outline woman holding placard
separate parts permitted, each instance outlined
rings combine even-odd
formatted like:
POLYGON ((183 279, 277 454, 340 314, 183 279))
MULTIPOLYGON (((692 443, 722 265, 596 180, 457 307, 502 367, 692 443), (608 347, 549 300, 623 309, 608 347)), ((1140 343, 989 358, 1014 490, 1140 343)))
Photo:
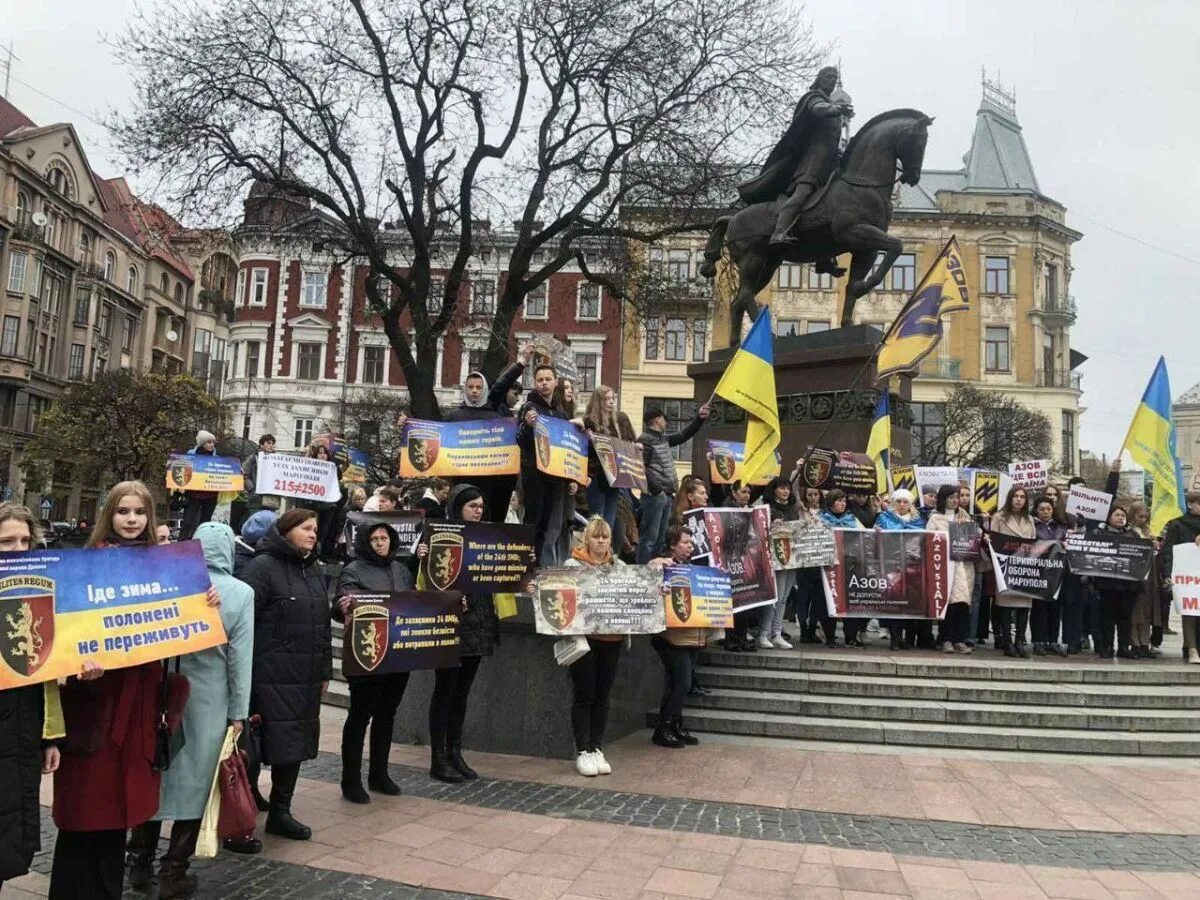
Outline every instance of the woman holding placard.
MULTIPOLYGON (((1030 621, 1034 655, 1056 654, 1064 657, 1068 655, 1067 648, 1057 642, 1061 617, 1061 598, 1044 600, 1035 598, 1032 602, 1030 621)), ((1047 495, 1036 497, 1033 505, 1036 533, 1039 540, 1057 543, 1061 546, 1065 542, 1068 531, 1066 524, 1060 520, 1056 502, 1047 495)))
MULTIPOLYGON (((1134 607, 1143 584, 1135 581, 1113 578, 1093 577, 1092 581, 1100 597, 1100 638, 1097 654, 1102 660, 1115 658, 1136 659, 1140 657, 1132 651, 1132 619, 1134 607), (1116 634, 1116 643, 1114 648, 1114 630, 1116 634)), ((1124 507, 1114 504, 1110 509, 1105 523, 1099 525, 1089 533, 1102 537, 1110 535, 1132 535, 1133 531, 1128 524, 1128 516, 1124 507)))
MULTIPOLYGON (((1007 657, 1029 658, 1025 645, 1025 636, 1032 604, 1031 598, 1010 592, 997 594, 995 601, 999 614, 997 618, 999 647, 1007 657)), ((1029 509, 1027 489, 1021 487, 1011 487, 1002 508, 991 520, 991 531, 1030 540, 1036 540, 1036 526, 1029 509)))
MULTIPOLYGON (((1162 609, 1159 599, 1160 574, 1157 553, 1151 559, 1150 574, 1140 587, 1132 614, 1132 651, 1141 658, 1153 658, 1161 656, 1161 652, 1151 646, 1152 638, 1155 628, 1161 629, 1163 624, 1162 609)), ((1149 527, 1151 512, 1144 502, 1138 501, 1129 505, 1128 518, 1131 530, 1139 537, 1148 541, 1156 540, 1149 527)))
MULTIPOLYGON (((705 628, 669 628, 651 638, 651 644, 664 666, 664 689, 657 722, 651 740, 658 746, 673 749, 697 745, 700 741, 685 729, 681 712, 693 682, 697 652, 705 646, 707 636, 705 628)), ((666 533, 670 557, 662 562, 668 565, 691 565, 694 546, 692 529, 672 524, 666 533)))
MULTIPOLYGON (((864 530, 863 524, 848 508, 848 498, 844 491, 835 488, 827 492, 824 499, 824 507, 819 514, 820 518, 832 528, 864 530)), ((861 629, 867 624, 867 620, 860 618, 847 618, 842 621, 846 646, 861 648, 865 645, 858 636, 861 629)), ((836 620, 830 617, 822 620, 825 633, 825 648, 836 648, 836 620)))
MULTIPOLYGON (((757 644, 760 649, 793 649, 793 645, 782 636, 782 629, 785 609, 790 594, 797 583, 798 569, 780 569, 775 572, 777 594, 775 603, 761 608, 757 631, 757 644)), ((798 521, 800 517, 799 504, 793 494, 789 480, 777 475, 766 487, 762 496, 768 509, 771 523, 779 521, 798 521)))
MULTIPOLYGON (((953 563, 954 572, 949 599, 945 614, 945 625, 947 637, 944 646, 946 652, 971 653, 972 649, 967 643, 971 604, 975 580, 975 565, 973 561, 960 560, 953 563)), ((972 517, 963 509, 959 508, 959 488, 954 485, 942 485, 937 492, 934 511, 930 515, 927 525, 928 530, 950 533, 951 524, 968 525, 972 523, 972 517)))
MULTIPOLYGON (((587 498, 589 514, 601 517, 612 528, 615 524, 620 494, 619 489, 610 485, 599 458, 594 441, 589 441, 587 498)), ((585 430, 591 435, 598 435, 620 439, 620 431, 617 420, 617 397, 614 389, 600 384, 592 393, 583 420, 585 430)), ((566 381, 560 378, 560 386, 566 381)))

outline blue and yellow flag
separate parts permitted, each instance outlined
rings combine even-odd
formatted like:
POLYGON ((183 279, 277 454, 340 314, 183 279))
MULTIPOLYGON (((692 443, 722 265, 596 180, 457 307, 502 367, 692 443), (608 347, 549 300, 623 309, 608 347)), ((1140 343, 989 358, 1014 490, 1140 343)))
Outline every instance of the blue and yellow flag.
POLYGON ((885 388, 881 393, 875 410, 873 423, 866 451, 867 455, 874 460, 876 472, 877 492, 882 493, 888 491, 888 473, 890 457, 891 437, 890 404, 888 392, 885 388))
POLYGON ((961 254, 956 237, 951 237, 887 333, 880 346, 877 361, 877 381, 898 373, 915 373, 920 362, 935 349, 943 334, 941 318, 944 314, 969 309, 969 295, 961 254))
POLYGON ((780 441, 780 429, 773 363, 773 335, 769 308, 763 308, 747 336, 731 360, 715 389, 714 394, 744 409, 748 415, 744 460, 741 469, 741 476, 746 484, 752 483, 762 470, 775 464, 774 452, 780 441))
POLYGON ((1171 417, 1171 395, 1165 359, 1161 356, 1136 411, 1122 449, 1128 450, 1133 460, 1144 468, 1153 485, 1153 495, 1150 528, 1153 535, 1160 535, 1168 522, 1184 514, 1184 489, 1180 463, 1177 454, 1175 429, 1171 417))

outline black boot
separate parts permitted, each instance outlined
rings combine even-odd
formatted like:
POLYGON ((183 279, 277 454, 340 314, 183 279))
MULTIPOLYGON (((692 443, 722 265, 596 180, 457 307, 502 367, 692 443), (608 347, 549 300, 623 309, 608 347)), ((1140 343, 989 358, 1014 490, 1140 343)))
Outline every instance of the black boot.
POLYGON ((668 721, 661 721, 654 731, 652 737, 652 742, 657 745, 665 748, 678 749, 684 747, 684 744, 680 737, 675 734, 668 721))
POLYGON ((266 833, 294 840, 310 840, 312 832, 310 828, 294 818, 291 813, 291 804, 299 771, 299 765, 295 764, 294 773, 289 765, 287 773, 273 771, 273 781, 269 808, 265 826, 266 833))
POLYGON ((462 774, 451 764, 447 756, 445 749, 434 746, 431 750, 430 778, 446 783, 456 784, 464 781, 462 774))
POLYGON ((270 805, 268 800, 262 794, 256 781, 252 781, 251 787, 256 806, 259 812, 266 812, 270 810, 270 805))
POLYGON ((341 791, 343 796, 347 801, 358 804, 366 804, 370 802, 370 797, 362 786, 361 769, 363 751, 361 742, 344 739, 342 743, 341 752, 342 760, 341 791))
POLYGON ((447 758, 452 767, 456 769, 466 780, 474 780, 478 778, 478 773, 468 765, 462 755, 462 748, 460 740, 452 743, 448 747, 447 758))
POLYGON ((161 900, 190 897, 196 892, 198 883, 196 877, 188 874, 190 858, 194 851, 200 828, 200 820, 185 820, 173 822, 168 851, 161 861, 158 882, 158 895, 161 900))
POLYGON ((401 789, 390 777, 388 767, 392 733, 392 721, 373 722, 370 737, 370 759, 368 779, 368 787, 373 791, 390 796, 397 796, 401 794, 401 789))
POLYGON ((161 821, 150 821, 131 829, 127 846, 126 862, 129 888, 142 891, 148 890, 153 880, 153 866, 161 830, 161 821))
POLYGON ((462 739, 465 721, 466 709, 465 701, 461 707, 457 705, 452 708, 448 723, 447 738, 447 759, 451 766, 462 775, 465 780, 474 780, 478 778, 478 773, 468 765, 462 755, 462 739))
POLYGON ((898 651, 901 649, 901 645, 899 637, 895 630, 892 630, 890 637, 890 651, 898 651))
POLYGON ((674 736, 680 740, 685 746, 694 746, 699 744, 699 739, 693 736, 684 726, 682 716, 673 719, 669 726, 674 736))

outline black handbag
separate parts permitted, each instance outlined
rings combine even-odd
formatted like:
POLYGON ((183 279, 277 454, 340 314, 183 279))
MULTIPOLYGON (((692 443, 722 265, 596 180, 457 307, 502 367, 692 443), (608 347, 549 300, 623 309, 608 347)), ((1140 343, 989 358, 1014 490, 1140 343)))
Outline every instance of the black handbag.
POLYGON ((245 762, 248 771, 256 771, 262 764, 261 727, 261 715, 253 714, 246 721, 238 741, 237 747, 245 756, 245 762))
POLYGON ((160 695, 160 704, 155 737, 155 756, 152 766, 154 772, 166 771, 186 743, 182 717, 190 691, 190 684, 187 677, 179 673, 180 659, 175 657, 175 671, 171 673, 169 663, 164 663, 160 695))

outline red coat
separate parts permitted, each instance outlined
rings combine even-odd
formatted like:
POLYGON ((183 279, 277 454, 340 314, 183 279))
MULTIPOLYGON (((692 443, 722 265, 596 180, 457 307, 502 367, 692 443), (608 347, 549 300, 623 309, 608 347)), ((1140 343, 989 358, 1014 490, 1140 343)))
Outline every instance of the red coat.
POLYGON ((147 822, 158 810, 161 776, 151 768, 155 753, 155 726, 159 708, 162 672, 159 661, 132 667, 106 671, 99 680, 87 682, 72 678, 62 687, 61 694, 67 736, 62 746, 61 764, 54 777, 53 819, 58 828, 70 831, 124 830, 147 822))

